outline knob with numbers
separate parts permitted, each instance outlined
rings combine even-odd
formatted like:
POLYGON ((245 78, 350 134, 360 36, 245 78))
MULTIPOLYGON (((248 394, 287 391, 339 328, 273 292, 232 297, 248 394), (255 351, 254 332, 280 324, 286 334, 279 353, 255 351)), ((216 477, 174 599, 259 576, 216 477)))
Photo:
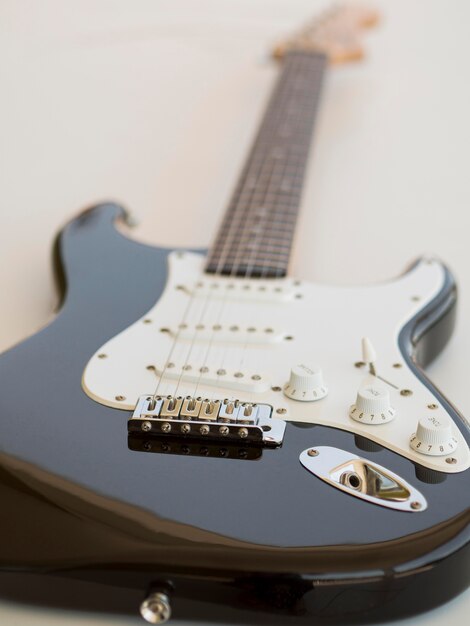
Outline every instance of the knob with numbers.
POLYGON ((299 364, 291 369, 290 378, 289 382, 285 385, 283 390, 285 395, 290 398, 295 400, 307 402, 319 400, 327 395, 328 390, 323 381, 323 376, 321 368, 314 366, 309 367, 303 364, 299 364))
POLYGON ((420 419, 417 426, 416 433, 413 434, 410 441, 410 445, 412 449, 425 455, 434 456, 442 456, 453 452, 457 447, 457 440, 452 434, 451 422, 447 416, 428 416, 420 419))
POLYGON ((383 424, 391 421, 395 416, 396 412, 390 403, 390 395, 388 391, 385 387, 379 385, 374 382, 363 386, 358 390, 355 404, 350 407, 349 415, 353 419, 359 422, 374 425, 383 424))

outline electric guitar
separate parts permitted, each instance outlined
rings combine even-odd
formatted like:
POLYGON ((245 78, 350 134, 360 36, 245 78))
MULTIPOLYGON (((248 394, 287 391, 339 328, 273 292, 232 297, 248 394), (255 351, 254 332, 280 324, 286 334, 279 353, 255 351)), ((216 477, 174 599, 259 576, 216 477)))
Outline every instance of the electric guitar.
POLYGON ((114 226, 127 221, 125 210, 112 203, 91 207, 69 223, 58 236, 55 249, 57 275, 64 302, 52 325, 0 356, 0 589, 3 595, 17 600, 138 613, 150 623, 163 623, 170 618, 274 624, 366 623, 414 614, 444 603, 470 584, 470 432, 468 424, 421 370, 443 349, 453 328, 457 292, 453 276, 437 257, 420 258, 398 279, 373 287, 343 288, 313 284, 289 275, 288 267, 314 121, 327 62, 360 58, 359 32, 376 20, 373 13, 348 7, 330 12, 275 49, 282 67, 256 137, 209 252, 155 248, 132 241, 114 226))

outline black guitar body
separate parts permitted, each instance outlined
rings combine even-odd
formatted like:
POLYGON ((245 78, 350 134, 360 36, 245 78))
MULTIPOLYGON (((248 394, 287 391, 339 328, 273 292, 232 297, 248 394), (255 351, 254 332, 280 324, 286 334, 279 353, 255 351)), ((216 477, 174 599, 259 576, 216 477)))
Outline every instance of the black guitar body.
MULTIPOLYGON (((447 475, 422 471, 406 458, 337 429, 322 426, 288 423, 282 448, 264 450, 255 461, 242 447, 219 459, 209 447, 198 455, 181 447, 152 449, 151 441, 128 442, 127 413, 94 402, 82 390, 81 379, 86 363, 97 348, 148 311, 165 287, 167 251, 130 241, 113 227, 116 220, 125 218, 122 208, 104 204, 86 211, 64 229, 57 241, 58 276, 64 292, 63 307, 52 324, 0 357, 0 494, 1 500, 0 593, 4 598, 88 610, 124 611, 135 614, 148 589, 162 589, 171 595, 174 619, 275 624, 363 623, 387 620, 428 610, 456 596, 470 584, 469 471, 447 475), (310 445, 332 445, 370 458, 418 486, 430 505, 420 514, 404 513, 369 504, 347 495, 310 475, 298 461, 299 453, 310 445)), ((450 274, 444 291, 403 330, 399 341, 403 357, 424 381, 411 355, 415 353, 422 366, 440 351, 452 331, 456 290, 450 274)), ((461 416, 438 394, 469 443, 469 431, 461 416)))

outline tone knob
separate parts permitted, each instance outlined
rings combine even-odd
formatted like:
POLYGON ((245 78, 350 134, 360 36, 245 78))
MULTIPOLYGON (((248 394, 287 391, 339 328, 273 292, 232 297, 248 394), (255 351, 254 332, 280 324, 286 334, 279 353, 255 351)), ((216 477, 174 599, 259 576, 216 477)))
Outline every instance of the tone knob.
POLYGON ((432 416, 423 417, 418 422, 416 433, 413 434, 410 441, 410 445, 412 449, 425 455, 434 456, 440 456, 448 454, 454 451, 457 447, 457 440, 453 436, 451 422, 447 416, 443 415, 438 417, 432 416))
POLYGON ((396 411, 390 404, 390 394, 386 388, 375 383, 371 383, 360 388, 357 393, 356 402, 350 408, 349 414, 351 418, 358 422, 374 425, 383 424, 389 422, 395 417, 396 411))
POLYGON ((283 390, 285 395, 292 399, 306 402, 319 400, 327 395, 328 390, 324 383, 322 371, 320 367, 309 367, 303 364, 299 364, 291 369, 290 378, 289 382, 285 385, 283 390))

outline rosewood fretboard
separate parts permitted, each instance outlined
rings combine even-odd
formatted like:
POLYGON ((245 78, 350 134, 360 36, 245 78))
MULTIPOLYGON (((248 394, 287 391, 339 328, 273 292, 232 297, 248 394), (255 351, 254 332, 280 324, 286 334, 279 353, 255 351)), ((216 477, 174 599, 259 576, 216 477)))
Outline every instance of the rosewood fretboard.
POLYGON ((300 202, 305 171, 326 60, 322 53, 293 51, 287 54, 281 72, 270 99, 259 130, 230 202, 207 261, 206 272, 237 276, 272 278, 286 276, 300 202))

